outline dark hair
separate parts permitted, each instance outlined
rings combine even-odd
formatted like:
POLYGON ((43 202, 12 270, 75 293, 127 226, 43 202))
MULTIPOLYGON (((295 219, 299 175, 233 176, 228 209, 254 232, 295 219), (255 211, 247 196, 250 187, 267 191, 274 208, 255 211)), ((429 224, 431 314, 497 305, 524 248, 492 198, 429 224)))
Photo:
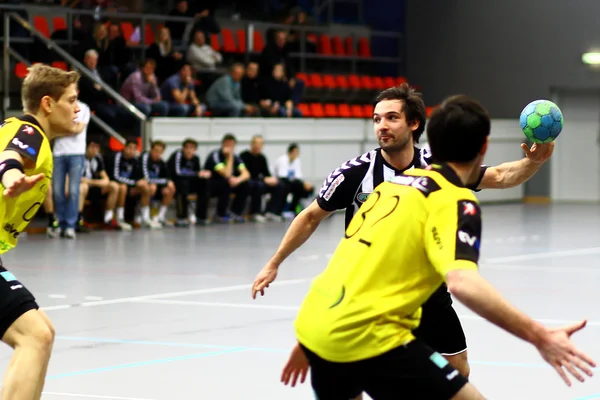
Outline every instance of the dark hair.
POLYGON ((485 108, 477 101, 465 95, 456 95, 448 98, 431 114, 427 129, 428 142, 432 153, 432 157, 435 162, 459 162, 466 163, 474 160, 480 152, 486 141, 491 129, 491 124, 489 115, 485 108))
POLYGON ((198 146, 198 145, 197 141, 191 138, 188 138, 184 140, 182 146, 185 147, 189 144, 190 144, 197 148, 198 146))
POLYGON ((130 137, 128 138, 127 138, 125 143, 125 147, 129 145, 130 144, 136 144, 134 145, 138 146, 138 139, 135 137, 130 137))
POLYGON ((291 143, 288 147, 288 148, 287 152, 289 153, 299 148, 298 144, 296 143, 291 143))
POLYGON ((413 132, 413 141, 417 143, 424 131, 426 122, 426 109, 425 104, 422 98, 422 94, 410 87, 408 83, 403 83, 403 84, 383 90, 376 98, 374 105, 384 100, 400 100, 403 102, 402 109, 408 124, 412 124, 418 121, 419 125, 413 132))
POLYGON ((156 141, 151 142, 151 149, 155 147, 155 146, 159 146, 163 148, 163 151, 166 147, 166 143, 165 142, 160 140, 156 140, 156 141))
POLYGON ((237 143, 237 140, 235 136, 231 133, 228 133, 224 135, 222 139, 221 144, 225 143, 224 142, 232 140, 237 143))

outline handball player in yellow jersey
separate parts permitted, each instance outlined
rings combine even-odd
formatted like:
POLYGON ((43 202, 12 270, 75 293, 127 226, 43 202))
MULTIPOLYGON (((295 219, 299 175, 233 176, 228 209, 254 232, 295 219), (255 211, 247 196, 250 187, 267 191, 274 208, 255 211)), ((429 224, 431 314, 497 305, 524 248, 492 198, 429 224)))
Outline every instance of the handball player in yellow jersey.
POLYGON ((445 282, 453 296, 482 317, 535 346, 543 357, 567 383, 571 384, 566 372, 583 382, 585 375, 592 376, 593 360, 574 346, 569 339, 570 335, 584 327, 586 320, 563 328, 548 329, 513 307, 477 272, 481 237, 481 211, 477 199, 468 186, 478 179, 488 144, 490 120, 486 110, 477 102, 465 96, 456 96, 448 99, 433 113, 427 127, 427 135, 434 163, 425 169, 411 169, 379 185, 355 214, 325 271, 315 278, 297 316, 295 328, 298 341, 283 371, 282 381, 286 384, 306 377, 306 359, 310 365, 312 386, 318 400, 346 400, 361 392, 367 393, 375 400, 418 399, 481 399, 485 398, 445 358, 412 333, 420 324, 423 303, 445 282))
MULTIPOLYGON (((0 197, 0 255, 16 247, 19 234, 24 230, 44 201, 52 177, 53 161, 50 140, 59 136, 77 134, 76 116, 79 111, 77 84, 79 77, 77 72, 68 72, 41 64, 34 64, 22 84, 21 96, 24 116, 5 119, 0 127, 0 197)), ((40 399, 54 340, 54 328, 48 317, 39 308, 34 297, 12 273, 6 270, 0 260, 0 334, 3 342, 15 349, 2 383, 2 399, 27 400, 40 399)))

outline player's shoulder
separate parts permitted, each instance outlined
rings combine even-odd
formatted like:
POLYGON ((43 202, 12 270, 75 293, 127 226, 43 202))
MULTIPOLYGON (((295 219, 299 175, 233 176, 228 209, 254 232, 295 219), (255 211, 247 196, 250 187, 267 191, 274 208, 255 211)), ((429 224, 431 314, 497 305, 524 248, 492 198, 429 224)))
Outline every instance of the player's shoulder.
POLYGON ((329 173, 328 179, 334 179, 342 174, 346 177, 355 174, 359 175, 367 172, 371 163, 377 155, 379 149, 374 149, 359 156, 348 160, 344 162, 338 167, 329 173))

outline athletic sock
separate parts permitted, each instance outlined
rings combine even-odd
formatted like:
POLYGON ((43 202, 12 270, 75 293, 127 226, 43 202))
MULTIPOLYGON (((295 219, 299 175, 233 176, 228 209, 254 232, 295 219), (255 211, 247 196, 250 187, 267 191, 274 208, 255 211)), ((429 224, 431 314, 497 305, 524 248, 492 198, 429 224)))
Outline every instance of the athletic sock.
POLYGON ((167 206, 163 205, 161 205, 159 209, 158 216, 158 220, 162 221, 165 220, 166 215, 167 211, 167 206))
POLYGON ((150 219, 150 207, 148 206, 142 206, 141 209, 141 213, 142 219, 146 221, 150 219))
POLYGON ((117 220, 120 222, 124 221, 124 207, 119 207, 116 209, 117 213, 117 220))
POLYGON ((113 210, 107 210, 106 212, 105 210, 104 222, 108 224, 109 223, 113 220, 114 214, 113 210))

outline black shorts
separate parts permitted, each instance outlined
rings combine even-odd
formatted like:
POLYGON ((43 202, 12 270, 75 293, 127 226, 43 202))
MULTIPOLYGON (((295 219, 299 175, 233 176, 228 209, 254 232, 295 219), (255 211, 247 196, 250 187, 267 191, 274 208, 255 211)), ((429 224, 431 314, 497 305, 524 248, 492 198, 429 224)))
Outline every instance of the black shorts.
POLYGON ((162 200, 163 192, 162 194, 163 189, 168 185, 160 185, 156 184, 157 188, 154 197, 157 201, 161 201, 162 200))
POLYGON ((0 338, 4 336, 9 327, 22 315, 28 311, 33 310, 37 310, 39 307, 36 302, 34 297, 24 285, 18 281, 14 275, 2 266, 2 262, 0 259, 0 338))
POLYGON ((347 400, 357 397, 360 393, 365 392, 372 398, 378 400, 387 400, 408 399, 447 400, 453 397, 468 381, 449 364, 444 357, 427 346, 419 338, 407 344, 400 346, 386 353, 369 359, 347 363, 335 363, 324 360, 306 348, 302 347, 309 361, 311 369, 311 383, 317 399, 322 400, 347 400))
POLYGON ((458 316, 452 306, 450 295, 447 290, 447 286, 444 284, 434 293, 422 307, 422 315, 419 327, 413 331, 414 335, 436 351, 444 355, 455 355, 463 352, 467 349, 466 338, 458 316))
POLYGON ((107 197, 107 193, 102 193, 102 188, 95 186, 90 186, 88 192, 88 194, 87 199, 94 203, 94 202, 98 202, 106 198, 107 197))

